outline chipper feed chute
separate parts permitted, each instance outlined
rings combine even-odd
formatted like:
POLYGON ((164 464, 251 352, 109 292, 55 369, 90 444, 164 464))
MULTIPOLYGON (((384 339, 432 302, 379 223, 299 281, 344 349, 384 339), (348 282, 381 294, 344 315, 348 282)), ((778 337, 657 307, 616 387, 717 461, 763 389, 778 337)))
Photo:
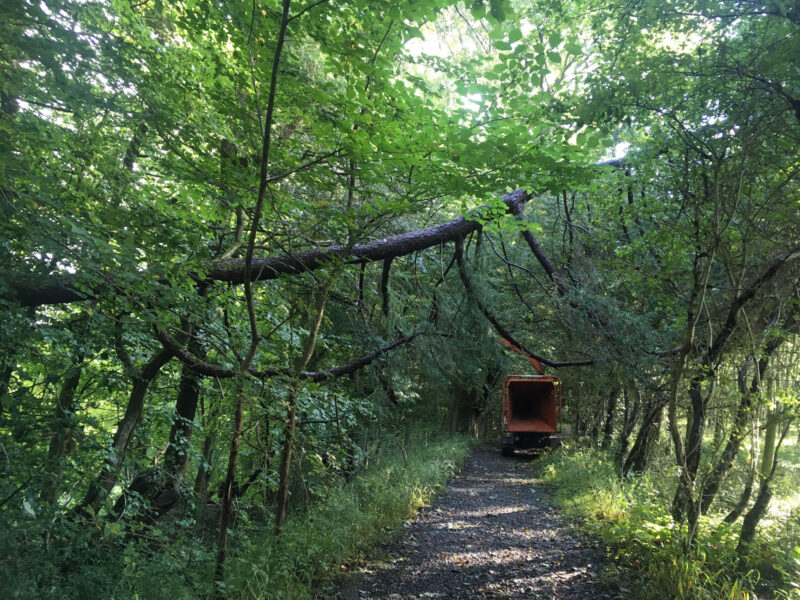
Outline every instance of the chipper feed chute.
POLYGON ((560 430, 561 385, 558 377, 546 375, 510 375, 503 379, 503 420, 504 432, 502 451, 504 455, 512 455, 515 448, 527 448, 542 447, 550 444, 552 435, 560 430))

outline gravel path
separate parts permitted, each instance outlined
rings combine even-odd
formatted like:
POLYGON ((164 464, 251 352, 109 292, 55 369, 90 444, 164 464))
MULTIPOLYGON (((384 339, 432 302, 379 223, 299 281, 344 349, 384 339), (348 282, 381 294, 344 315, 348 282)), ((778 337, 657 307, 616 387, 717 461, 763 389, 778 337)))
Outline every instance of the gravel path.
POLYGON ((564 521, 536 487, 529 457, 504 458, 493 448, 479 448, 467 459, 461 472, 435 504, 422 510, 413 522, 409 523, 400 539, 384 547, 382 559, 367 563, 363 573, 332 596, 340 600, 504 599, 609 600, 620 598, 594 579, 603 557, 601 552, 574 537, 567 529, 564 521))

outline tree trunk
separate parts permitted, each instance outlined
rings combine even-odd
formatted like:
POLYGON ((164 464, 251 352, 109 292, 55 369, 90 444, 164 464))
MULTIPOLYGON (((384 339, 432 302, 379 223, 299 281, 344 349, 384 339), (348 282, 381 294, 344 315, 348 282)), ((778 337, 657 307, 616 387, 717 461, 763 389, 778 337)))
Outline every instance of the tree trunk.
POLYGON ((287 400, 287 415, 283 434, 284 438, 281 453, 278 473, 279 481, 276 498, 276 507, 274 529, 276 535, 280 535, 285 524, 287 513, 289 490, 290 467, 296 427, 296 399, 297 389, 292 387, 287 400))
POLYGON ((748 547, 753 541, 758 523, 766 512, 773 493, 771 485, 777 468, 778 460, 778 451, 790 427, 790 423, 787 423, 780 435, 780 439, 775 443, 778 430, 778 420, 775 411, 774 402, 767 420, 767 429, 765 435, 764 453, 761 468, 761 478, 758 495, 753 506, 745 515, 736 551, 739 556, 744 556, 748 547))
POLYGON ((630 395, 628 389, 623 389, 624 407, 624 412, 623 425, 620 432, 617 449, 615 453, 615 461, 621 474, 625 456, 628 450, 629 439, 641 411, 641 396, 639 390, 634 387, 633 392, 636 396, 632 408, 630 405, 630 395))
POLYGON ((234 413, 233 433, 231 441, 225 481, 223 487, 222 502, 219 525, 217 554, 215 564, 215 581, 222 581, 224 574, 224 564, 227 550, 228 532, 232 510, 232 503, 234 495, 234 486, 242 428, 245 387, 245 381, 240 381, 236 399, 236 405, 234 413))
POLYGON ((739 370, 738 379, 740 398, 727 442, 719 458, 705 482, 701 494, 701 513, 706 514, 710 508, 721 486, 733 465, 746 434, 748 421, 751 417, 754 401, 758 396, 761 381, 766 371, 769 354, 765 354, 763 358, 759 360, 750 386, 748 387, 745 380, 749 363, 753 361, 751 356, 739 370))
POLYGON ((601 446, 603 450, 609 450, 611 446, 614 428, 614 418, 618 401, 619 389, 613 389, 609 394, 607 401, 602 443, 601 446))
POLYGON ((727 523, 734 523, 746 509, 752 494, 757 472, 757 461, 754 460, 749 472, 748 479, 738 501, 731 511, 726 515, 723 521, 727 523))
POLYGON ((212 461, 215 441, 215 435, 207 431, 203 442, 201 463, 198 467, 193 490, 196 496, 200 502, 206 502, 209 495, 210 466, 212 461))
POLYGON ((143 411, 145 398, 149 384, 154 380, 163 366, 174 356, 170 350, 164 349, 158 353, 138 372, 133 375, 133 384, 124 416, 120 421, 100 473, 92 482, 84 498, 77 509, 82 512, 89 508, 95 514, 117 482, 118 470, 124 459, 129 444, 143 411))
MULTIPOLYGON (((332 246, 294 253, 286 256, 274 256, 252 260, 249 276, 252 281, 276 279, 282 275, 292 275, 316 270, 330 264, 331 258, 340 257, 346 261, 365 262, 382 260, 405 255, 450 241, 462 238, 480 228, 486 208, 478 208, 466 217, 460 217, 446 223, 364 244, 332 246)), ((82 279, 80 274, 40 277, 35 284, 29 284, 30 278, 21 277, 8 283, 22 306, 36 306, 74 302, 86 299, 86 292, 75 284, 82 279)), ((245 260, 236 258, 208 261, 203 277, 210 281, 231 282, 241 284, 248 275, 245 260)), ((531 197, 524 190, 517 190, 502 197, 509 211, 516 210, 531 197)))
MULTIPOLYGON (((114 505, 114 512, 119 515, 124 510, 129 493, 139 494, 147 503, 150 518, 157 519, 175 506, 181 498, 182 480, 186 468, 192 431, 199 398, 200 377, 189 365, 183 363, 172 423, 169 436, 169 441, 164 454, 163 466, 156 466, 137 475, 114 505)), ((190 350, 202 358, 204 354, 199 343, 193 337, 189 344, 190 350)))
POLYGON ((622 472, 622 477, 627 477, 628 473, 632 472, 641 473, 646 470, 648 460, 652 450, 652 446, 659 434, 665 403, 662 401, 657 401, 644 415, 643 421, 630 452, 623 465, 622 472))
POLYGON ((468 433, 470 428, 473 414, 473 410, 476 403, 476 396, 465 386, 458 383, 453 383, 451 390, 451 399, 447 417, 448 429, 451 433, 468 433))
POLYGON ((675 521, 681 521, 686 515, 689 534, 688 543, 692 541, 700 513, 699 499, 695 497, 694 489, 702 453, 703 436, 705 431, 707 396, 703 395, 702 385, 704 380, 713 375, 705 373, 698 376, 693 377, 690 384, 689 395, 691 402, 691 411, 685 447, 685 464, 679 473, 678 484, 672 506, 672 515, 675 521))
POLYGON ((47 463, 50 471, 50 478, 43 491, 43 500, 53 506, 57 503, 63 478, 64 460, 68 453, 68 446, 73 437, 73 430, 75 407, 74 402, 83 368, 83 355, 79 353, 75 357, 72 365, 68 368, 54 408, 52 438, 49 446, 47 463))
MULTIPOLYGON (((185 472, 188 457, 190 442, 200 394, 200 378, 197 372, 190 366, 183 364, 177 397, 176 398, 175 411, 169 437, 169 442, 164 459, 165 469, 170 473, 178 477, 182 476, 185 472)), ((189 345, 188 350, 203 359, 205 354, 197 341, 193 340, 189 345)))
MULTIPOLYGON (((296 425, 296 400, 300 382, 297 380, 292 383, 288 394, 286 423, 284 429, 284 440, 280 459, 279 474, 279 480, 277 492, 274 530, 276 535, 280 535, 285 524, 288 504, 290 470, 296 425)), ((313 318, 302 354, 298 359, 295 365, 295 371, 299 373, 307 366, 313 355, 321 326, 328 294, 332 282, 330 278, 320 291, 316 306, 316 313, 313 318)))
POLYGON ((736 551, 739 556, 743 556, 746 552, 748 547, 753 541, 758 523, 766 512, 773 493, 771 485, 772 476, 762 480, 759 487, 759 491, 754 504, 749 511, 745 514, 736 551))

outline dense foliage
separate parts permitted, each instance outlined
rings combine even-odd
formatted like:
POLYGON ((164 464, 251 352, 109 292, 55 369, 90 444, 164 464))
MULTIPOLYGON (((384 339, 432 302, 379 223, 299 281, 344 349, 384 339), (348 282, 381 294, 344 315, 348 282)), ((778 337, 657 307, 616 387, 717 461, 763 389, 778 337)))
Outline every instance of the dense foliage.
MULTIPOLYGON (((610 453, 612 479, 635 480, 657 470, 669 484, 657 521, 691 566, 723 530, 737 558, 720 563, 716 591, 749 584, 768 543, 774 543, 768 585, 786 591, 794 583, 799 497, 783 482, 798 458, 782 451, 798 412, 797 334, 800 305, 800 70, 800 11, 785 0, 567 1, 497 0, 165 2, 13 0, 0 4, 0 295, 0 587, 13 597, 242 595, 248 558, 263 552, 279 579, 298 565, 293 554, 322 557, 336 546, 297 546, 304 515, 324 514, 331 501, 381 503, 376 463, 393 452, 409 472, 385 489, 387 524, 415 503, 399 500, 442 479, 424 475, 425 432, 431 434, 430 465, 444 465, 442 431, 496 434, 498 378, 524 364, 494 341, 498 336, 560 372, 574 434, 610 453), (764 520, 781 519, 790 534, 764 534, 764 520)), ((302 583, 308 591, 334 564, 326 563, 302 583)), ((253 597, 282 594, 265 579, 253 597)), ((342 560, 364 544, 342 544, 342 560)), ((297 572, 313 573, 312 557, 297 572)))

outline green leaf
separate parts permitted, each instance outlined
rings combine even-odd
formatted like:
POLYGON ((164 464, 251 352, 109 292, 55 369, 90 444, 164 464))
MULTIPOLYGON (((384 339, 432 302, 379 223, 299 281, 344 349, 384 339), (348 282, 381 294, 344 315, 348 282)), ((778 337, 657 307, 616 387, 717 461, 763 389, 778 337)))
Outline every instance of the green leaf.
POLYGON ((490 0, 490 13, 492 17, 501 23, 506 19, 505 7, 503 3, 505 0, 490 0))
POLYGON ((549 44, 551 48, 557 47, 561 43, 563 38, 560 33, 557 32, 550 35, 548 39, 549 44))
POLYGON ((554 63, 560 63, 561 61, 561 57, 559 53, 555 51, 549 51, 547 55, 550 61, 554 63))
POLYGON ((520 29, 514 29, 509 32, 508 36, 509 42, 513 43, 519 41, 523 37, 520 29))
POLYGON ((470 11, 473 18, 477 20, 485 17, 486 11, 484 4, 482 0, 474 0, 470 7, 470 11))
POLYGON ((511 50, 511 45, 509 42, 497 40, 499 41, 493 41, 493 45, 496 49, 506 51, 511 50))

